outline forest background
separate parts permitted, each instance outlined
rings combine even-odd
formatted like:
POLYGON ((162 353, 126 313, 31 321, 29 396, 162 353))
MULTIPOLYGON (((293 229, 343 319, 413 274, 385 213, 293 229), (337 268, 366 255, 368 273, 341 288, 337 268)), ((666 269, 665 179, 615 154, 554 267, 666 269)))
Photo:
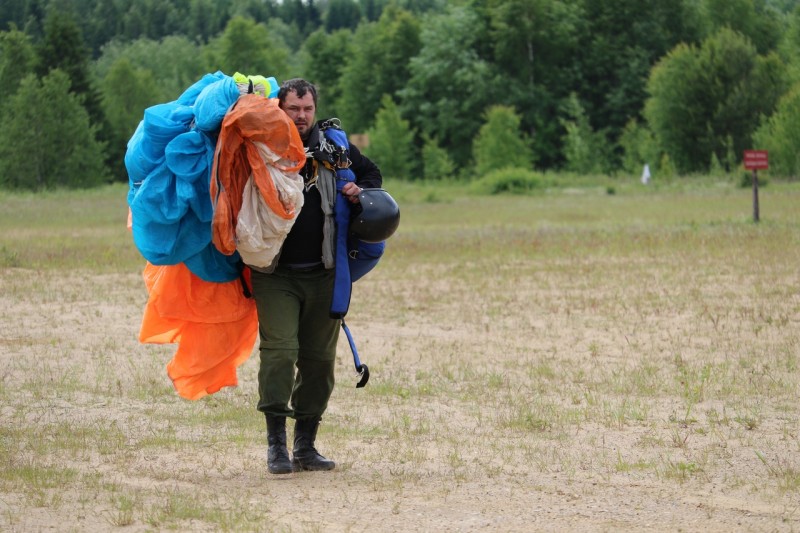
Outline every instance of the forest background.
POLYGON ((148 106, 173 100, 207 72, 275 76, 279 82, 299 75, 315 82, 320 90, 318 117, 339 117, 346 131, 360 136, 364 151, 380 165, 386 177, 405 180, 455 179, 482 182, 490 192, 533 189, 547 182, 548 174, 621 176, 639 175, 646 163, 655 177, 738 174, 744 149, 769 149, 771 177, 792 179, 800 173, 800 14, 797 0, 180 0, 167 3, 156 0, 4 0, 0 6, 0 188, 38 190, 59 187, 86 187, 127 179, 123 161, 127 143, 148 106))

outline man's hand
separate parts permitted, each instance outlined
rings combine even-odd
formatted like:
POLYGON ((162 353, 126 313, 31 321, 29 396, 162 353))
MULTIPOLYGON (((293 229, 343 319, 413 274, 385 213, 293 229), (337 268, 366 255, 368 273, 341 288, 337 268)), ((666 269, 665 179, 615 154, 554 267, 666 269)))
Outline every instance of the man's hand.
POLYGON ((347 182, 342 188, 342 194, 352 203, 356 204, 360 203, 359 196, 362 189, 357 185, 353 182, 347 182))

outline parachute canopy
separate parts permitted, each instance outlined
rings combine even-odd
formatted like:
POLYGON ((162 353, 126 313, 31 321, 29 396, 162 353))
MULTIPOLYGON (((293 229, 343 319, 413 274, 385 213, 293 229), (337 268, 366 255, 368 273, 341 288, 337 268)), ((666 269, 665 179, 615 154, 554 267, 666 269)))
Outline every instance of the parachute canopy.
MULTIPOLYGON (((285 221, 279 231, 285 238, 302 204, 302 180, 296 172, 306 160, 297 129, 271 96, 278 94, 275 78, 247 77, 238 73, 232 78, 219 72, 203 76, 175 101, 149 107, 128 144, 125 161, 129 176, 129 223, 136 247, 147 261, 143 276, 149 294, 138 339, 145 343, 178 343, 177 350, 166 370, 180 396, 193 400, 237 383, 236 368, 251 355, 259 327, 253 300, 245 296, 250 276, 237 249, 237 225, 244 187, 250 179, 256 196, 268 206, 266 216, 285 221)), ((277 251, 281 243, 277 241, 270 246, 277 251)))

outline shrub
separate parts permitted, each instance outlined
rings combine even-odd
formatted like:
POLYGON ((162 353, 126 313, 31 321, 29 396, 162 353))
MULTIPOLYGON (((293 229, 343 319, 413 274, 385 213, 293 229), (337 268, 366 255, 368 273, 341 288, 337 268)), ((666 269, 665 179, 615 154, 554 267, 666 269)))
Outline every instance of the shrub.
MULTIPOLYGON (((751 171, 745 171, 740 174, 739 185, 740 188, 752 188, 753 184, 752 173, 751 171)), ((764 176, 759 174, 758 179, 758 184, 760 188, 768 186, 769 180, 764 176)))
POLYGON ((473 182, 471 187, 473 191, 482 194, 491 194, 491 195, 504 193, 519 194, 527 194, 544 189, 546 185, 542 175, 527 169, 514 167, 508 167, 490 172, 479 179, 473 182))

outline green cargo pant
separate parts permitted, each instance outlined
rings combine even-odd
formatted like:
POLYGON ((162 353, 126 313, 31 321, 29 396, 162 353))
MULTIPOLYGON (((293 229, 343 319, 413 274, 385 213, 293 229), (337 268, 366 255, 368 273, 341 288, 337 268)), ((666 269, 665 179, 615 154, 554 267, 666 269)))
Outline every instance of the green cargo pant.
POLYGON ((271 275, 252 271, 253 292, 258 312, 260 338, 259 401, 257 409, 266 414, 301 419, 322 416, 334 387, 334 368, 340 321, 329 316, 334 281, 334 271, 321 269, 306 271, 295 271, 279 266, 271 275))

